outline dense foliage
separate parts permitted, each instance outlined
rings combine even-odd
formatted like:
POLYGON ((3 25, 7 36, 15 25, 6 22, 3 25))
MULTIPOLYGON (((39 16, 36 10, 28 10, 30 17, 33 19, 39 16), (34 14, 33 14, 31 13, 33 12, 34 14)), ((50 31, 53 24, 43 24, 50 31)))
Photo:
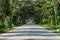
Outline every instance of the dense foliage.
MULTIPOLYGON (((44 25, 44 26, 46 25, 49 26, 49 27, 57 30, 57 28, 59 28, 60 27, 60 21, 59 20, 60 20, 60 14, 59 14, 60 13, 58 8, 60 7, 58 6, 58 1, 57 0, 46 0, 46 1, 40 2, 40 1, 37 1, 33 3, 33 2, 26 1, 24 2, 24 1, 19 1, 19 0, 0 0, 0 32, 6 32, 12 28, 14 28, 15 26, 19 26, 23 24, 26 24, 26 22, 29 18, 33 18, 34 23, 35 22, 36 24, 39 24, 39 25, 44 25)), ((31 21, 31 20, 30 20, 31 21)), ((58 30, 59 30, 59 29, 58 30)))

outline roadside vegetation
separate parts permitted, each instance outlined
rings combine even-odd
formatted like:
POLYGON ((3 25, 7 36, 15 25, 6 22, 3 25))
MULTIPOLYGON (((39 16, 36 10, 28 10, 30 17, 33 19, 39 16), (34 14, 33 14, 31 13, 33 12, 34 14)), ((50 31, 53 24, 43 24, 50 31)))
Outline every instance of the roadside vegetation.
MULTIPOLYGON (((59 7, 60 3, 59 4, 58 0, 47 0, 40 2, 42 1, 37 1, 33 2, 29 1, 25 1, 13 0, 0 0, 0 32, 2 33, 3 32, 7 32, 12 29, 16 27, 21 25, 26 24, 26 20, 30 18, 33 18, 34 23, 40 25, 41 25, 48 29, 54 31, 52 32, 60 33, 60 7, 59 9, 60 5, 59 7)), ((30 19, 30 21, 31 21, 31 20, 30 19)))

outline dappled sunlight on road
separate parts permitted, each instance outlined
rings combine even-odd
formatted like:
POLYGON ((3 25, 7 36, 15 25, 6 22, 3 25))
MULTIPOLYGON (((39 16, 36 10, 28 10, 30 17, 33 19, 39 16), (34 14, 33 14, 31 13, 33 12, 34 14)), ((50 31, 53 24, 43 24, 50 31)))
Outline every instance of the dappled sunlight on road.
POLYGON ((18 27, 15 29, 7 33, 1 34, 0 37, 1 40, 59 40, 60 39, 60 35, 59 37, 58 34, 54 33, 52 33, 52 31, 46 29, 38 25, 34 24, 24 24, 26 25, 21 25, 23 26, 18 27))

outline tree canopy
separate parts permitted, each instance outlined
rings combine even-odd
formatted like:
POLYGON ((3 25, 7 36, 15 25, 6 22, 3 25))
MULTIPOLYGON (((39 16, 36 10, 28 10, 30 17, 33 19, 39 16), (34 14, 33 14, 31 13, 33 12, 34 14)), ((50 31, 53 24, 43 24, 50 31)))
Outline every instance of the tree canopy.
MULTIPOLYGON (((0 0, 0 31, 3 32, 7 32, 7 30, 11 30, 10 29, 15 27, 16 26, 22 25, 28 23, 25 21, 29 19, 29 18, 33 18, 33 20, 35 24, 44 25, 55 26, 55 28, 58 27, 60 27, 60 13, 59 15, 60 11, 60 7, 59 9, 60 2, 59 4, 58 0, 51 0, 39 1, 35 0, 37 1, 26 0, 28 1, 21 0, 23 1, 17 0, 0 0)), ((30 20, 30 21, 31 21, 32 20, 30 20)))

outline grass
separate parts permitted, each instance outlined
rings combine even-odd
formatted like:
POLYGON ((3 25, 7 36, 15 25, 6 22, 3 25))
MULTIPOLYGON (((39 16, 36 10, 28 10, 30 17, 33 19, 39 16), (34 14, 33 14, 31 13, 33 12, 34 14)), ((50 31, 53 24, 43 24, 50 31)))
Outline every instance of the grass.
POLYGON ((47 29, 53 31, 51 32, 58 33, 60 36, 60 26, 56 26, 52 25, 54 26, 48 25, 42 25, 43 27, 47 29))
POLYGON ((13 27, 9 28, 0 29, 0 34, 10 32, 8 31, 12 30, 16 28, 16 26, 11 26, 13 27))
MULTIPOLYGON (((18 27, 19 26, 14 25, 12 25, 11 28, 8 28, 0 29, 0 34, 9 32, 10 31, 18 27)), ((20 26, 22 25, 18 25, 20 26)))

